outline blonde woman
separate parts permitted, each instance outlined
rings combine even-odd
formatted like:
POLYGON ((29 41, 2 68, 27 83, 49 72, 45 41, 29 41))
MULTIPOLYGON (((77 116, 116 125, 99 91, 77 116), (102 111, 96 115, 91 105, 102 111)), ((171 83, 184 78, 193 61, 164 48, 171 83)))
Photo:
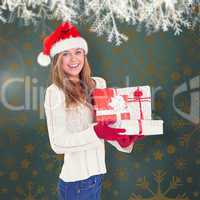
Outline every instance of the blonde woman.
POLYGON ((99 200, 102 186, 102 177, 106 172, 104 140, 106 140, 119 150, 127 153, 132 151, 133 145, 137 138, 125 135, 120 135, 119 132, 125 132, 125 129, 118 129, 110 128, 108 123, 94 123, 94 110, 93 112, 91 93, 94 88, 106 88, 106 81, 100 77, 91 77, 91 69, 87 60, 88 47, 85 39, 81 37, 75 26, 68 22, 66 22, 58 26, 55 31, 45 38, 43 46, 43 51, 38 55, 38 64, 45 66, 49 65, 52 58, 51 71, 51 76, 52 84, 46 89, 44 106, 45 110, 49 139, 52 150, 57 154, 64 154, 64 161, 59 178, 57 186, 59 200, 99 200))

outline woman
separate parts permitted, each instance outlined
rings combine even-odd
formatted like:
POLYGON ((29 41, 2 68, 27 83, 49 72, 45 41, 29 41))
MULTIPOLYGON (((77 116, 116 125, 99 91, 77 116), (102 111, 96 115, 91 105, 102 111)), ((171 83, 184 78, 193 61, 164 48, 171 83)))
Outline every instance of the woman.
POLYGON ((77 29, 70 23, 66 22, 57 27, 55 31, 45 38, 43 46, 43 50, 38 57, 38 61, 41 65, 45 66, 49 64, 52 57, 51 75, 52 83, 46 90, 44 106, 46 116, 49 139, 51 147, 56 154, 64 154, 64 161, 61 172, 59 176, 58 187, 58 198, 61 200, 99 200, 102 186, 102 176, 106 173, 104 140, 108 141, 119 150, 125 152, 131 152, 133 147, 134 142, 137 138, 125 135, 120 135, 119 132, 125 132, 125 129, 118 129, 110 128, 108 123, 94 123, 94 114, 91 102, 91 93, 94 88, 106 88, 106 81, 100 77, 91 77, 91 69, 87 60, 88 47, 85 39, 81 37, 77 29))

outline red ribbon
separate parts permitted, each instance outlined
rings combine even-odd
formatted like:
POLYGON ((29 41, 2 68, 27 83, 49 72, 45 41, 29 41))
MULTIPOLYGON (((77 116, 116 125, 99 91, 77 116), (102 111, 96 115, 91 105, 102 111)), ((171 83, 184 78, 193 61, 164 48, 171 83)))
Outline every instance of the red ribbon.
POLYGON ((142 121, 140 121, 144 119, 143 115, 142 106, 142 102, 149 101, 150 101, 150 97, 142 97, 143 93, 142 92, 139 88, 138 86, 136 91, 135 89, 134 96, 136 98, 129 98, 129 102, 139 102, 140 115, 140 119, 138 120, 139 124, 139 135, 142 135, 143 129, 142 125, 142 121))

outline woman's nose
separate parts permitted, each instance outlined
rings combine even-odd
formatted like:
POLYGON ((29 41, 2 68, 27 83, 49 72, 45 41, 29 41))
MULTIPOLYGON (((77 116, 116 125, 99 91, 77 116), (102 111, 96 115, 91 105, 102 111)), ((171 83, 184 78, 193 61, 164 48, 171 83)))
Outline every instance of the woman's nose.
POLYGON ((71 60, 73 61, 77 59, 75 55, 73 54, 71 54, 71 60))

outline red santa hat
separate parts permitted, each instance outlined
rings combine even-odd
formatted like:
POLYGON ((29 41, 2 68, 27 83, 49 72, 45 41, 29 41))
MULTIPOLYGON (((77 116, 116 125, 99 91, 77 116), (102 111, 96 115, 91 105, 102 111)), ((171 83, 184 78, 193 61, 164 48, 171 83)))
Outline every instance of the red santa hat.
POLYGON ((43 42, 43 51, 40 53, 39 54, 37 58, 37 62, 42 66, 48 66, 51 62, 51 57, 53 57, 57 54, 63 51, 73 48, 80 48, 84 49, 86 55, 88 52, 88 46, 86 40, 80 36, 80 34, 76 27, 69 22, 63 22, 56 28, 54 32, 52 32, 49 36, 45 37, 44 41, 43 42))

